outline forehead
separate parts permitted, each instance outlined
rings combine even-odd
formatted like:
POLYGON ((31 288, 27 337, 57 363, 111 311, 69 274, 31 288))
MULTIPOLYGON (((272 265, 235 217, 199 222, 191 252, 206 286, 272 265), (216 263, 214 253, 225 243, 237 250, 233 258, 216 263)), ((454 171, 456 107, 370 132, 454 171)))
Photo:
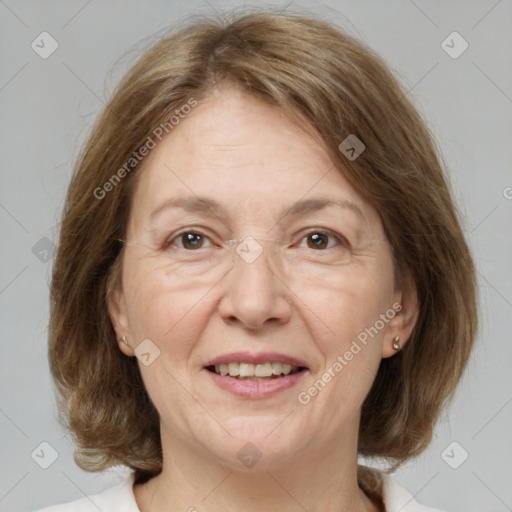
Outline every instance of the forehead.
MULTIPOLYGON (((324 197, 356 207, 370 220, 377 215, 353 188, 334 164, 320 138, 306 125, 301 126, 296 119, 291 119, 281 110, 235 89, 219 90, 197 105, 152 151, 145 161, 134 195, 132 215, 136 223, 147 221, 151 213, 166 203, 179 202, 180 198, 209 197, 221 205, 224 212, 261 218, 265 216, 275 219, 284 206, 293 207, 293 203, 315 197, 324 197)), ((188 200, 188 204, 200 206, 200 202, 188 200)))

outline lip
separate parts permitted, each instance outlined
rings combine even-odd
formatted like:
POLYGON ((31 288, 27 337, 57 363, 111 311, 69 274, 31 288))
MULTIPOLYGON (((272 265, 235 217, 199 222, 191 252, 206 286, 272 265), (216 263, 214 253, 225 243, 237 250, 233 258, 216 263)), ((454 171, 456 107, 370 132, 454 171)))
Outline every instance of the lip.
MULTIPOLYGON (((257 399, 269 398, 279 393, 296 385, 309 370, 305 369, 294 374, 284 376, 266 381, 239 380, 228 376, 221 376, 204 368, 202 372, 206 372, 210 376, 214 383, 222 389, 240 398, 257 399)), ((281 361, 276 359, 273 363, 281 361)), ((246 359, 242 361, 252 362, 246 359)), ((232 358, 229 362, 234 362, 232 358)), ((269 362, 269 358, 264 360, 269 362)), ((297 366, 304 366, 302 365, 294 365, 297 366)))
POLYGON ((238 362, 253 363, 253 364, 274 363, 290 364, 292 366, 308 368, 307 364, 303 361, 287 355, 275 352, 269 352, 254 354, 247 352, 234 352, 217 357, 208 362, 205 367, 238 362))

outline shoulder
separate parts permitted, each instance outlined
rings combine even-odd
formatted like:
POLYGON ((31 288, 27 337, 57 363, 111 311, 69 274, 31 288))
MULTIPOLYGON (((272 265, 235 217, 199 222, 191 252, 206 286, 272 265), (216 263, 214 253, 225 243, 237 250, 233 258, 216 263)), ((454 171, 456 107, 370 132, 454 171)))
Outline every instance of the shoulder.
MULTIPOLYGON (((40 509, 33 512, 97 512, 99 508, 103 512, 139 512, 133 492, 133 473, 123 479, 121 483, 100 493, 83 497, 77 500, 40 509)), ((368 494, 379 495, 385 507, 385 512, 444 512, 442 511, 419 504, 409 492, 393 480, 390 476, 383 472, 372 468, 360 467, 359 478, 360 484, 368 494)))
POLYGON ((393 480, 390 476, 386 475, 384 481, 384 490, 383 488, 384 503, 386 508, 386 512, 443 512, 441 510, 425 506, 417 502, 414 498, 408 491, 393 480))
POLYGON ((360 466, 358 474, 359 483, 366 493, 380 499, 384 506, 386 512, 443 512, 443 511, 420 504, 415 499, 406 489, 401 486, 391 477, 387 474, 377 469, 360 466))
POLYGON ((98 512, 99 509, 103 512, 139 512, 133 492, 133 481, 134 477, 133 473, 123 479, 119 484, 104 491, 98 494, 84 496, 77 500, 65 503, 53 505, 33 512, 98 512))

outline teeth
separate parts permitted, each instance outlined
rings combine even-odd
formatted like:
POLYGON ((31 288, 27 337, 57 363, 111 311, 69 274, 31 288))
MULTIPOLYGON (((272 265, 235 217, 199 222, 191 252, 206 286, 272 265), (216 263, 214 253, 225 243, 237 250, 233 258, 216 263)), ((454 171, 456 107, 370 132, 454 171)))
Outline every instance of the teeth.
POLYGON ((272 363, 272 373, 275 375, 279 375, 281 374, 282 364, 280 363, 272 363))
POLYGON ((291 365, 290 364, 270 362, 258 364, 247 363, 241 362, 242 363, 232 362, 234 363, 215 365, 215 373, 224 376, 237 377, 242 378, 257 377, 253 380, 261 380, 257 378, 270 378, 273 376, 288 375, 297 372, 299 368, 291 365))
POLYGON ((239 366, 239 376, 242 377, 250 377, 255 376, 255 365, 251 363, 240 363, 239 366))
POLYGON ((255 376, 260 377, 270 377, 272 374, 272 367, 271 363, 265 363, 263 364, 257 364, 255 370, 255 376))
POLYGON ((232 376, 238 376, 240 375, 239 364, 237 363, 229 363, 228 367, 229 369, 229 375, 232 376))
POLYGON ((292 366, 288 364, 283 364, 282 367, 282 374, 283 372, 286 376, 287 375, 291 372, 292 368, 292 366))

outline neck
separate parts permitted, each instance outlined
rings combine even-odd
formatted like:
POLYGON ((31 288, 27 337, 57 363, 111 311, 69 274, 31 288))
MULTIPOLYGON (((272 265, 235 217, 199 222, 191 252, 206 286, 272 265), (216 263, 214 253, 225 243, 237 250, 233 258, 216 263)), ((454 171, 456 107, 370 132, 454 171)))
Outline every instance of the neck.
POLYGON ((263 458, 248 471, 238 471, 226 464, 219 463, 219 459, 210 454, 204 446, 202 450, 196 445, 191 445, 165 431, 161 424, 164 461, 162 472, 145 484, 134 486, 134 493, 140 512, 156 512, 174 510, 221 512, 274 510, 338 512, 348 510, 355 512, 379 512, 379 507, 367 497, 359 487, 357 478, 357 424, 350 432, 338 433, 336 439, 312 443, 310 447, 299 454, 282 462, 263 465, 263 458))

